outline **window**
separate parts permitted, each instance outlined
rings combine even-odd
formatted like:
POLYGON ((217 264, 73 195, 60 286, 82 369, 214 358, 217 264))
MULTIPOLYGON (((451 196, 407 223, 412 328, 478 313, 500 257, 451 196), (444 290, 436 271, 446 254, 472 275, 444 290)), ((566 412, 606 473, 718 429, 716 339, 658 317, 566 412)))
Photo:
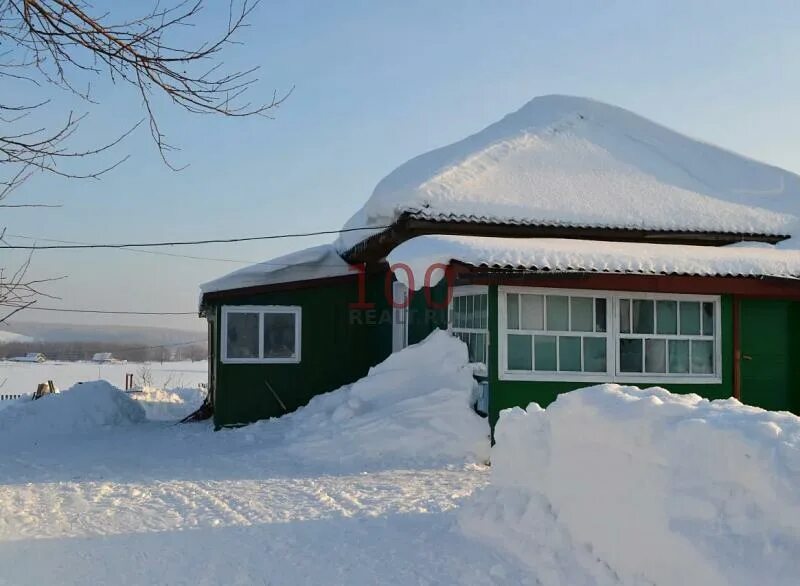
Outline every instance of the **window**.
POLYGON ((507 372, 568 373, 579 374, 608 372, 608 303, 605 297, 595 296, 590 292, 569 295, 558 292, 513 292, 505 294, 505 326, 506 368, 507 372))
POLYGON ((449 329, 454 335, 466 343, 469 351, 469 359, 471 363, 484 365, 488 364, 488 291, 485 287, 475 286, 454 287, 449 314, 449 329))
POLYGON ((512 380, 578 380, 632 382, 643 380, 657 382, 717 383, 721 381, 720 356, 719 297, 633 293, 501 287, 499 298, 501 378, 512 380))
POLYGON ((715 366, 716 310, 714 301, 640 298, 619 298, 619 373, 632 373, 688 375, 715 375, 715 366))
POLYGON ((223 310, 222 339, 222 361, 228 363, 300 363, 301 308, 291 306, 224 306, 223 310))

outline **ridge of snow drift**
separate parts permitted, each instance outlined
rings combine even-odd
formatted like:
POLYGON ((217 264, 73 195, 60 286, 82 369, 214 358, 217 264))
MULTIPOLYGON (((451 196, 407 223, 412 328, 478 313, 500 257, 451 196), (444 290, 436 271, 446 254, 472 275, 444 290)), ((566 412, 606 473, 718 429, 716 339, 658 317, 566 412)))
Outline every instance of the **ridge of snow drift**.
POLYGON ((512 552, 534 568, 542 585, 585 586, 664 584, 701 584, 705 586, 795 585, 800 569, 800 418, 786 412, 772 412, 743 405, 734 399, 709 401, 696 395, 677 395, 660 388, 641 389, 607 384, 563 394, 544 411, 534 402, 525 410, 518 408, 503 411, 496 429, 490 485, 474 497, 460 518, 464 531, 512 552))
POLYGON ((370 369, 366 376, 352 384, 314 398, 304 407, 277 420, 264 421, 242 429, 239 433, 249 433, 260 428, 267 431, 275 425, 284 426, 287 450, 301 460, 340 467, 349 464, 367 466, 389 462, 413 465, 480 463, 487 461, 489 449, 489 429, 487 420, 477 415, 472 408, 474 382, 466 345, 443 330, 435 330, 424 340, 389 356, 386 360, 370 369))
POLYGON ((97 428, 141 423, 146 420, 145 410, 136 402, 119 389, 104 380, 80 383, 57 394, 47 395, 35 401, 29 399, 17 401, 0 412, 0 446, 13 449, 23 443, 60 436, 68 436, 93 430, 97 428))
MULTIPOLYGON (((408 211, 430 219, 451 217, 495 222, 665 230, 704 231, 783 235, 792 235, 800 215, 800 176, 690 138, 623 109, 586 98, 553 95, 535 98, 518 110, 470 137, 411 159, 379 182, 366 204, 343 227, 386 226, 408 211)), ((376 231, 340 233, 336 246, 342 253, 376 231)))

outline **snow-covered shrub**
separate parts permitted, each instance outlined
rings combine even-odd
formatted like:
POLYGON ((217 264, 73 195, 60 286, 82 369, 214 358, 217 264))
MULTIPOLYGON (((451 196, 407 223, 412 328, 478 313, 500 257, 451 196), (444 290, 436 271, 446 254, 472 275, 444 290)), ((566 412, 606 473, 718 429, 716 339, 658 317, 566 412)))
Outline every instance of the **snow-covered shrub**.
POLYGON ((526 409, 508 409, 501 416, 492 453, 491 485, 475 496, 460 518, 464 530, 515 552, 534 566, 543 584, 579 586, 601 584, 659 585, 686 584, 709 586, 767 584, 777 586, 797 584, 800 573, 800 418, 787 413, 768 412, 730 400, 710 402, 695 395, 674 395, 665 390, 603 385, 564 394, 545 411, 533 404, 526 409))

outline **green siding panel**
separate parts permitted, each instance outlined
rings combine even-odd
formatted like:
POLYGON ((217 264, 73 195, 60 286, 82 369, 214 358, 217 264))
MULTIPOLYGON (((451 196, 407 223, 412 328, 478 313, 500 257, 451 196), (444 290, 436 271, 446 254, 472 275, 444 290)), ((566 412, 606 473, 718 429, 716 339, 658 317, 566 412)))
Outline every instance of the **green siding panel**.
POLYGON ((741 397, 743 402, 770 410, 790 410, 800 414, 800 392, 798 388, 800 365, 797 359, 800 339, 795 333, 800 315, 800 304, 790 301, 755 299, 743 299, 740 304, 741 344, 741 397))
POLYGON ((446 280, 442 280, 434 287, 413 292, 409 306, 408 344, 415 344, 423 340, 435 329, 447 329, 448 319, 446 306, 448 293, 446 280))

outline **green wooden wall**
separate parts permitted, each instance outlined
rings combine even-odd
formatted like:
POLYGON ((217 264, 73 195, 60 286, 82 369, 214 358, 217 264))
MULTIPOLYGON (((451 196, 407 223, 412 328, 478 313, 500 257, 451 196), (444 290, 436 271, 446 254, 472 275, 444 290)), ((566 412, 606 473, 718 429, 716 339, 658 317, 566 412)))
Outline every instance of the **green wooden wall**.
MULTIPOLYGON (((554 401, 559 394, 595 384, 588 381, 573 382, 527 381, 501 381, 498 375, 498 315, 497 311, 498 289, 496 285, 490 287, 489 298, 490 354, 491 358, 489 368, 490 392, 489 417, 493 429, 501 410, 515 406, 524 407, 534 401, 544 408, 554 401)), ((721 310, 722 350, 722 384, 675 384, 661 383, 656 379, 651 382, 641 381, 632 384, 640 387, 647 386, 661 386, 675 393, 695 393, 710 399, 729 398, 733 393, 733 370, 732 301, 730 296, 722 296, 721 310)))
MULTIPOLYGON (((315 287, 278 291, 220 301, 212 308, 220 324, 221 305, 298 305, 302 307, 302 362, 298 364, 224 364, 216 358, 215 423, 217 427, 249 423, 264 418, 283 415, 284 411, 268 390, 264 381, 269 382, 291 411, 305 404, 314 396, 355 381, 391 353, 392 315, 390 302, 386 295, 386 275, 379 272, 366 277, 366 301, 375 305, 370 309, 352 309, 350 305, 359 300, 357 277, 345 283, 323 284, 315 287)), ((743 372, 743 401, 767 408, 800 410, 800 370, 800 338, 792 324, 800 323, 800 304, 795 302, 741 300, 742 350, 753 354, 753 362, 748 362, 743 372)), ((501 381, 498 376, 497 319, 498 287, 489 287, 489 348, 490 422, 494 425, 502 409, 536 402, 545 408, 561 393, 590 385, 587 381, 567 382, 501 381)), ((679 384, 661 383, 656 379, 634 383, 638 386, 662 386, 675 393, 696 393, 712 400, 733 396, 733 299, 723 294, 721 304, 722 382, 718 384, 679 384)), ((419 342, 436 328, 447 328, 447 311, 442 307, 447 297, 447 285, 443 280, 426 295, 422 290, 414 293, 410 304, 408 334, 410 345, 419 342), (429 298, 439 307, 431 307, 429 298)))
MULTIPOLYGON (((370 367, 384 360, 391 353, 391 311, 384 295, 384 274, 375 274, 366 277, 366 300, 376 305, 371 309, 351 309, 351 305, 359 300, 357 276, 345 283, 329 283, 309 288, 277 291, 244 297, 234 297, 215 302, 213 309, 221 325, 221 305, 294 305, 302 307, 301 363, 297 364, 225 364, 216 356, 215 427, 238 425, 285 414, 283 409, 266 387, 267 380, 290 411, 308 403, 312 397, 350 383, 365 375, 370 367)), ((217 336, 225 335, 218 331, 217 336)))
POLYGON ((423 289, 413 293, 409 307, 409 317, 408 340, 409 344, 414 344, 423 340, 436 328, 447 329, 448 313, 446 307, 448 291, 446 281, 442 280, 435 287, 428 289, 423 289))

